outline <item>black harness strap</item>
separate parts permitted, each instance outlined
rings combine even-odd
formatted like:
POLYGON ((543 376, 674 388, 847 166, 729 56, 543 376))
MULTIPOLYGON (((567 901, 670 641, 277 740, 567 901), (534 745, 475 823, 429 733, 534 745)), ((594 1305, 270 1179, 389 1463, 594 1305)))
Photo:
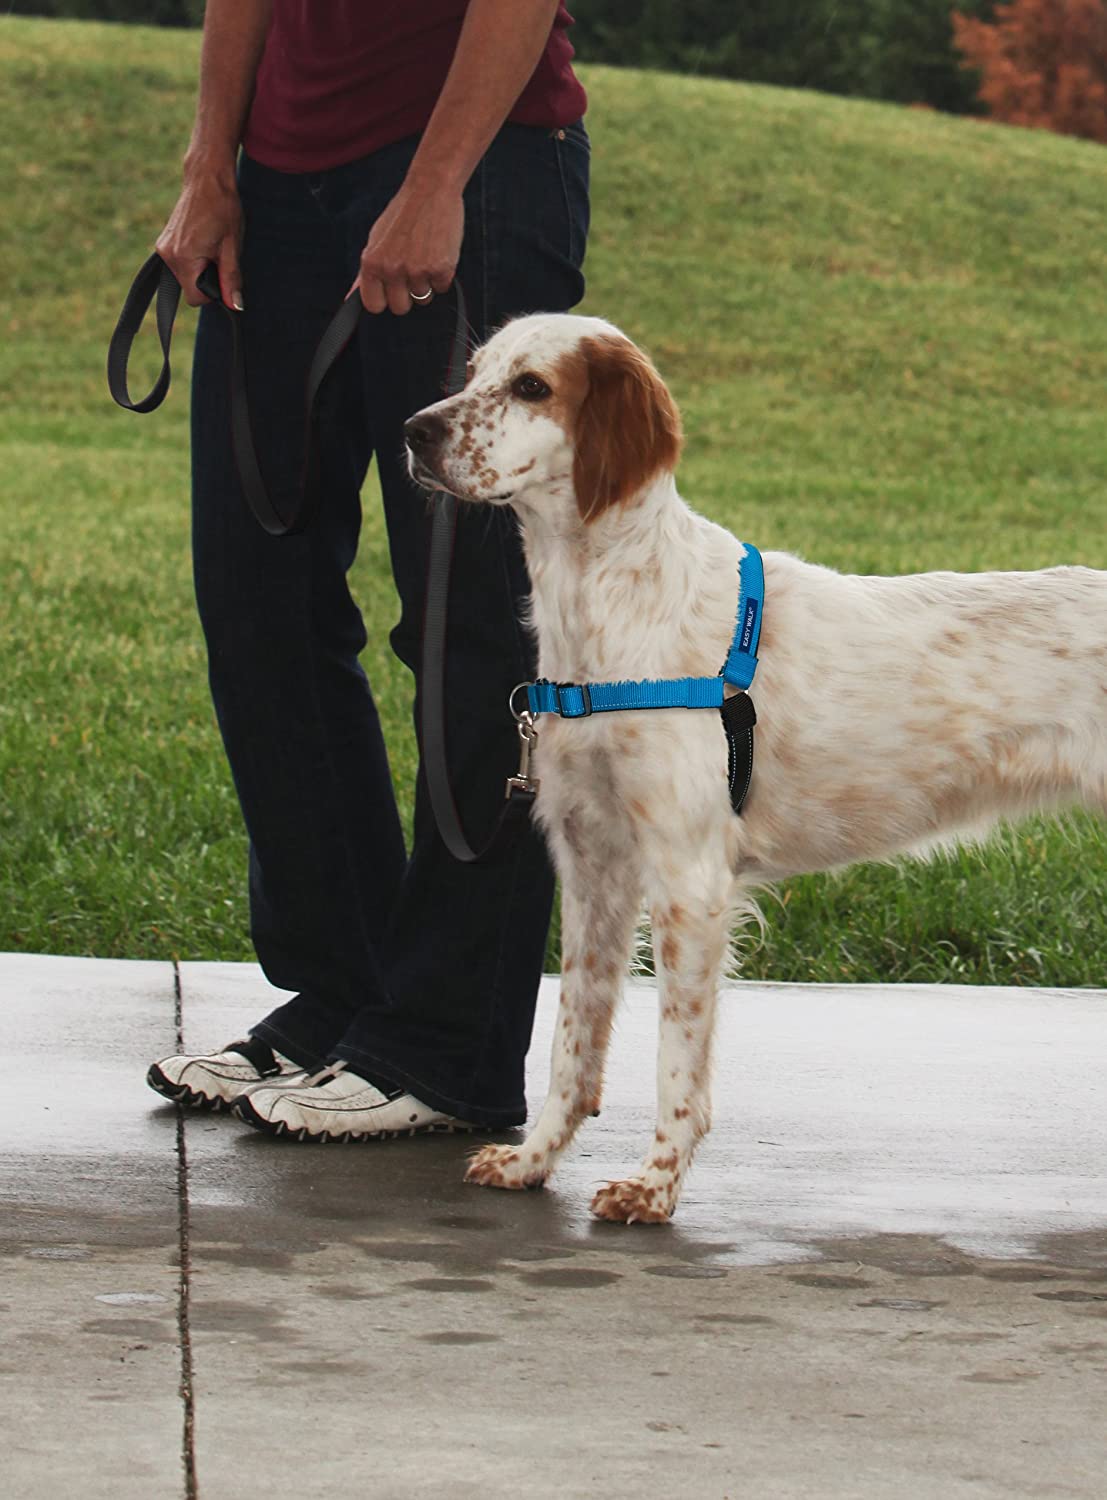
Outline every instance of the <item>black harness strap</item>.
POLYGON ((724 699, 720 712, 728 743, 728 786, 732 808, 739 815, 748 792, 753 770, 754 736, 753 731, 757 718, 753 703, 748 694, 743 691, 724 699))

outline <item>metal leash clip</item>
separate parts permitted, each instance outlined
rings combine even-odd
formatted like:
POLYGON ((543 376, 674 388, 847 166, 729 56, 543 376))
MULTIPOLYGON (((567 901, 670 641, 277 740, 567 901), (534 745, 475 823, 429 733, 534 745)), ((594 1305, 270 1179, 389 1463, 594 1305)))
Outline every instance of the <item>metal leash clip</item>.
POLYGON ((518 769, 515 775, 507 778, 505 784, 505 799, 509 799, 515 791, 534 797, 539 790, 540 780, 529 775, 531 756, 537 749, 538 736, 534 717, 529 708, 517 710, 514 703, 515 697, 519 690, 526 687, 526 682, 516 686, 509 695, 508 701, 509 709, 515 719, 520 742, 520 756, 518 769))

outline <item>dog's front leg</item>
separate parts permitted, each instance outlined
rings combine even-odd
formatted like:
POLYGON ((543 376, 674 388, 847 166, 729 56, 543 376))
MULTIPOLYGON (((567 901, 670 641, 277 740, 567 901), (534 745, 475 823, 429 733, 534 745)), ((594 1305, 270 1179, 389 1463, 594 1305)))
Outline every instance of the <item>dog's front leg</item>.
POLYGON ((611 1183, 596 1194, 591 1208, 598 1217, 627 1222, 664 1222, 673 1214, 683 1180, 697 1144, 710 1127, 710 1056, 718 982, 728 946, 730 921, 729 878, 721 872, 716 896, 705 900, 701 894, 679 891, 651 904, 655 967, 659 982, 658 1118, 654 1140, 636 1177, 611 1183))
POLYGON ((559 1011, 553 1045, 549 1093, 535 1125, 521 1145, 490 1145, 476 1152, 466 1173, 466 1181, 504 1188, 541 1187, 587 1115, 599 1113, 605 1060, 614 1012, 621 996, 640 900, 640 889, 633 849, 628 842, 614 846, 612 830, 600 826, 585 836, 575 830, 571 843, 563 836, 551 836, 562 883, 563 962, 559 1011))

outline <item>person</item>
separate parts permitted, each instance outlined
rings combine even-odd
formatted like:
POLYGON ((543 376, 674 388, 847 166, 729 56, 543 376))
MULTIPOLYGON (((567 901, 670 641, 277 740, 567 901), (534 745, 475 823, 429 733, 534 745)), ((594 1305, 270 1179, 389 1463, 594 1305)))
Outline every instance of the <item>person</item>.
MULTIPOLYGON (((221 1052, 160 1059, 147 1078, 166 1097, 236 1112, 257 1128, 304 1139, 361 1139, 421 1129, 514 1126, 525 1120, 524 1074, 553 895, 553 876, 539 834, 529 826, 503 856, 465 866, 449 855, 435 827, 422 767, 417 778, 412 849, 406 849, 377 710, 358 657, 368 638, 346 578, 358 548, 361 483, 375 458, 400 609, 390 645, 414 676, 417 715, 431 507, 406 474, 402 426, 411 413, 441 398, 456 316, 450 283, 459 277, 478 338, 517 313, 566 310, 580 300, 589 210, 585 94, 571 67, 570 17, 557 0, 331 0, 208 0, 197 111, 178 201, 156 246, 195 305, 206 302, 195 283, 206 263, 217 263, 222 299, 242 319, 254 440, 269 478, 301 472, 304 376, 322 330, 356 281, 365 307, 355 346, 328 377, 319 429, 323 499, 303 533, 273 538, 249 514, 234 466, 227 413, 230 319, 215 305, 200 306, 192 389, 193 563, 214 706, 248 835, 251 936, 265 977, 292 996, 221 1052)), ((529 581, 511 512, 460 509, 452 567, 444 722, 455 798, 471 839, 493 824, 518 747, 506 695, 534 673, 533 645, 520 620, 529 581)))

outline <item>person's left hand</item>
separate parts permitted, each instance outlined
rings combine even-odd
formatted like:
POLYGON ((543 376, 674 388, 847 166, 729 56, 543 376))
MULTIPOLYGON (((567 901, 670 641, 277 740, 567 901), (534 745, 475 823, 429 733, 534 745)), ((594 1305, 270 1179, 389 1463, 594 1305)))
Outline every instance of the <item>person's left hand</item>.
POLYGON ((405 183, 374 225, 362 255, 358 280, 363 304, 370 313, 379 313, 389 307, 394 314, 407 314, 413 306, 412 293, 421 298, 428 292, 445 293, 451 284, 459 258, 464 228, 464 206, 460 191, 405 183))

